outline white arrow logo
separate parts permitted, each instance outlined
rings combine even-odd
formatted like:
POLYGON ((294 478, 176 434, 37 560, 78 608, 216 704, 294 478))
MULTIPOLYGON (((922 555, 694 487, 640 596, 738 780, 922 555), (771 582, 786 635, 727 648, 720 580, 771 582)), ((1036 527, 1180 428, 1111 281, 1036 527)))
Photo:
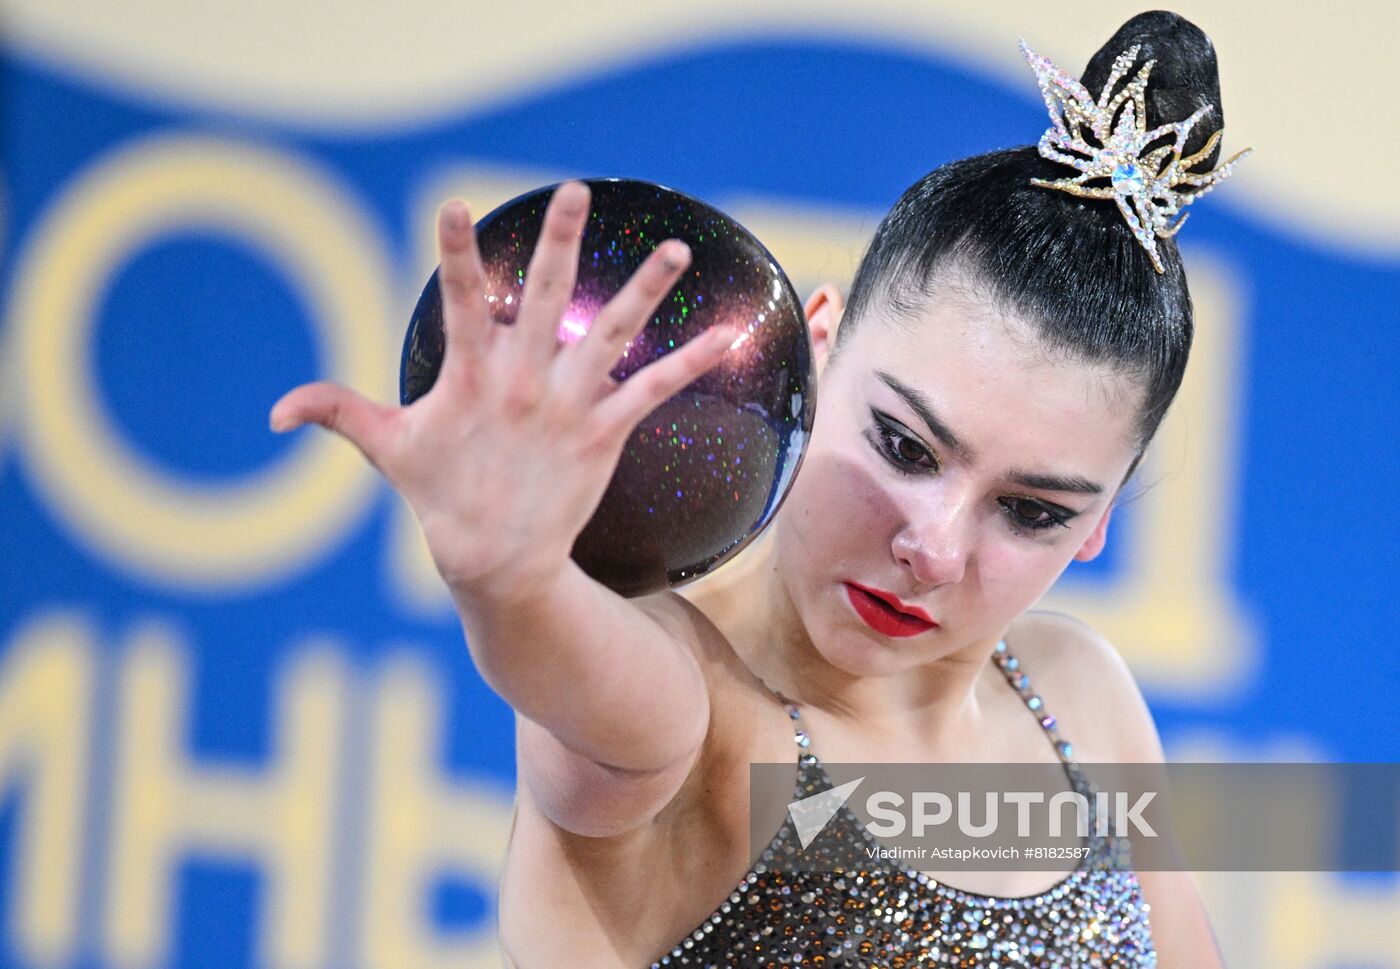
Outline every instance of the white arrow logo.
POLYGON ((806 849, 864 779, 862 777, 833 788, 789 803, 789 812, 800 840, 802 848, 806 849))

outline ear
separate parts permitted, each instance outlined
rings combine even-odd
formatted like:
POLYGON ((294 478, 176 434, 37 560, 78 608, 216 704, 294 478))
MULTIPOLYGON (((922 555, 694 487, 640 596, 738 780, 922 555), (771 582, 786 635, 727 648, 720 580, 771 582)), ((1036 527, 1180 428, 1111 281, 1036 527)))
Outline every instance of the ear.
POLYGON ((1102 551, 1105 545, 1107 529, 1114 505, 1110 503, 1091 532, 1074 556, 1075 560, 1086 562, 1096 558, 1102 551))
POLYGON ((804 305, 804 309, 813 345, 816 369, 819 375, 824 368, 845 308, 844 298, 837 287, 829 283, 824 283, 813 292, 804 305))

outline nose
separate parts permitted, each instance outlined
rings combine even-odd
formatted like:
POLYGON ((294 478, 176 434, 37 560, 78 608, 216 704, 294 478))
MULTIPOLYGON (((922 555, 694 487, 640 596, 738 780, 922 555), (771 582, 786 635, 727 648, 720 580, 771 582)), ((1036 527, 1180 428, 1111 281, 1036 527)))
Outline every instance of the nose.
POLYGON ((954 508, 943 507, 917 521, 911 520, 898 530, 892 542, 892 552, 895 558, 917 581, 921 586, 934 587, 956 583, 963 578, 966 568, 970 538, 959 520, 961 517, 954 508))

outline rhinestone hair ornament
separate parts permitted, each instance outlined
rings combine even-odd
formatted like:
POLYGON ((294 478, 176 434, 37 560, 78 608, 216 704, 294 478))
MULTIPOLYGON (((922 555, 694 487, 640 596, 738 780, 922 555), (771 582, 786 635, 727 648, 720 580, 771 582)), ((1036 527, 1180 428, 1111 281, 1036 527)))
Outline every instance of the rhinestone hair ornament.
POLYGON ((1031 178, 1031 185, 1061 190, 1084 198, 1113 199, 1140 244, 1148 253, 1157 272, 1165 273, 1154 237, 1170 238, 1182 227, 1188 214, 1180 211, 1231 174, 1236 163, 1254 150, 1248 147, 1212 171, 1192 172, 1218 144, 1224 129, 1215 131, 1199 151, 1183 159, 1182 152, 1194 124, 1213 111, 1214 105, 1204 105, 1182 121, 1147 130, 1145 91, 1154 60, 1146 61, 1131 80, 1115 93, 1114 89, 1136 62, 1141 45, 1134 45, 1115 59, 1109 76, 1096 101, 1081 83, 1056 67, 1047 57, 1036 55, 1022 39, 1019 47, 1035 73, 1053 124, 1041 137, 1038 148, 1041 157, 1076 168, 1080 175, 1053 180, 1031 178), (1146 152, 1147 147, 1168 137, 1174 140, 1146 152), (1108 179, 1109 185, 1089 185, 1098 179, 1108 179))

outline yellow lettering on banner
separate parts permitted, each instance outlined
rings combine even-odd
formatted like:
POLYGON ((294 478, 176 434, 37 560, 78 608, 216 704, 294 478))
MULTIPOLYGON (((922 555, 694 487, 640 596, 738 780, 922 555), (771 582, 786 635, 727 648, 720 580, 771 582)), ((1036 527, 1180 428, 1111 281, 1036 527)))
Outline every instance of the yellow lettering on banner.
MULTIPOLYGON (((18 392, 14 363, 11 348, 13 341, 10 337, 11 328, 4 326, 0 320, 0 467, 5 460, 17 410, 18 392)), ((0 252, 11 243, 11 209, 4 187, 0 185, 0 252)))
POLYGON ((190 696, 184 649, 171 631, 152 623, 134 634, 122 670, 104 925, 105 946, 113 965, 135 969, 164 963, 176 917, 171 900, 177 865, 191 855, 256 861, 266 880, 258 962, 277 969, 323 969, 330 947, 337 799, 342 790, 348 675, 332 643, 294 650, 292 664, 278 681, 273 754, 268 766, 254 769, 192 764, 184 752, 190 696))
POLYGON ((0 468, 6 460, 18 413, 19 391, 15 358, 12 348, 14 342, 9 328, 0 327, 0 468))
POLYGON ((511 796, 476 779, 470 785, 449 781, 438 765, 444 744, 443 698, 423 669, 406 661, 390 665, 379 679, 373 705, 369 761, 372 786, 368 796, 365 867, 360 879, 362 887, 358 965, 363 969, 496 969, 500 966, 494 911, 500 868, 512 816, 511 796), (457 938, 442 938, 432 930, 429 907, 431 885, 447 873, 475 882, 493 911, 480 927, 457 938))
POLYGON ((363 508, 376 477, 353 447, 328 434, 308 430, 287 459, 246 481, 199 484, 154 466, 126 446, 99 398, 89 366, 96 301, 125 259, 164 234, 196 227, 225 233, 266 251, 306 295, 326 376, 380 399, 388 399, 387 280, 381 241, 355 201, 334 187, 330 176, 281 153, 213 139, 151 138, 108 155, 68 186, 35 229, 15 271, 12 319, 17 367, 23 381, 21 420, 25 457, 40 481, 42 496, 81 540, 122 567, 179 587, 240 586, 277 579, 324 551, 363 508))
POLYGON ((94 635, 86 622, 74 615, 54 613, 26 622, 0 652, 0 797, 18 787, 23 793, 10 895, 13 909, 5 915, 12 929, 7 932, 22 959, 37 967, 68 965, 76 949, 84 836, 93 689, 95 681, 94 635))

